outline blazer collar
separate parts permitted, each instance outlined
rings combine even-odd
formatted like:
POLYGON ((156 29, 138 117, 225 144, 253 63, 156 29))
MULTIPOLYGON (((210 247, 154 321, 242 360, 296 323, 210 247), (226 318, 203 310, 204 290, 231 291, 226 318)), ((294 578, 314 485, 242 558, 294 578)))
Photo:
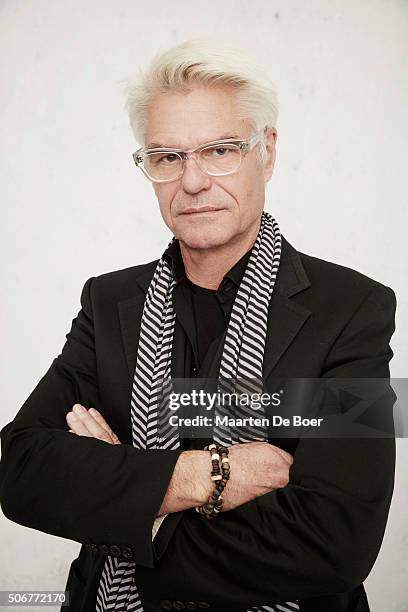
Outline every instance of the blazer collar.
MULTIPOLYGON (((311 314, 310 310, 290 299, 295 295, 312 285, 303 266, 299 252, 282 236, 282 253, 275 286, 268 313, 268 327, 263 366, 263 376, 265 380, 282 355, 293 341, 305 322, 311 314)), ((157 264, 158 260, 145 267, 135 280, 138 286, 139 290, 135 296, 119 302, 118 306, 123 342, 130 376, 133 377, 136 364, 136 360, 141 318, 146 294, 157 264)))

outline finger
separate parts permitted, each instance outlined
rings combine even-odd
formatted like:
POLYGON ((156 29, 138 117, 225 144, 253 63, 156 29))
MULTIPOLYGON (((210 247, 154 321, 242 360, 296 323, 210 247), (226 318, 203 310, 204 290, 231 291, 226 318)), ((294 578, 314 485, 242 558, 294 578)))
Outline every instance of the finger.
POLYGON ((106 430, 110 435, 114 443, 120 443, 120 442, 117 436, 113 431, 99 411, 92 407, 87 411, 91 414, 94 419, 98 422, 100 426, 106 430))
POLYGON ((73 433, 84 436, 91 436, 93 435, 89 430, 84 422, 73 412, 69 412, 66 416, 67 422, 73 433))
POLYGON ((86 408, 79 404, 75 404, 73 407, 73 411, 76 416, 80 419, 82 423, 90 433, 90 435, 101 440, 110 443, 114 443, 110 435, 94 418, 89 412, 86 408))

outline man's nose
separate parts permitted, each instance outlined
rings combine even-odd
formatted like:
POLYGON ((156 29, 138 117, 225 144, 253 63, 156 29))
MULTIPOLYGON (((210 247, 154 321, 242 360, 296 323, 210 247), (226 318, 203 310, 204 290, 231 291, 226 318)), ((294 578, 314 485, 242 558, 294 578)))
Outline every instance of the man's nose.
POLYGON ((204 189, 205 190, 211 188, 211 177, 202 171, 198 165, 197 161, 193 158, 187 158, 184 163, 184 170, 181 178, 183 189, 188 193, 196 193, 204 189))

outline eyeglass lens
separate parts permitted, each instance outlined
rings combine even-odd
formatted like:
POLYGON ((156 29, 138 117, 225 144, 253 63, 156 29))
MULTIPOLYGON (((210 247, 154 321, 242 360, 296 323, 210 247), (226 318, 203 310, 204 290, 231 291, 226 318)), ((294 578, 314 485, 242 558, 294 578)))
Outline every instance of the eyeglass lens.
MULTIPOLYGON (((220 175, 229 173, 235 171, 239 166, 241 162, 241 150, 237 145, 230 143, 224 143, 226 144, 209 146, 202 149, 198 152, 198 163, 201 169, 205 172, 212 175, 220 175)), ((144 159, 144 166, 146 171, 153 180, 170 180, 178 177, 182 174, 183 162, 181 155, 175 152, 157 152, 147 154, 144 159)))

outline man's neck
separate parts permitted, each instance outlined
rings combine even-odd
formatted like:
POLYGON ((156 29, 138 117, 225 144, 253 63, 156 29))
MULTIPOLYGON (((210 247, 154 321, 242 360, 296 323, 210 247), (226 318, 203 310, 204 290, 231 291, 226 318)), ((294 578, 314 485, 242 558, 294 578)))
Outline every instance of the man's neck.
POLYGON ((228 244, 213 248, 203 249, 193 249, 179 240, 181 254, 183 259, 186 275, 191 282, 202 287, 210 289, 217 289, 226 273, 241 259, 241 257, 251 249, 256 239, 259 227, 254 232, 246 235, 239 241, 234 244, 228 244))

